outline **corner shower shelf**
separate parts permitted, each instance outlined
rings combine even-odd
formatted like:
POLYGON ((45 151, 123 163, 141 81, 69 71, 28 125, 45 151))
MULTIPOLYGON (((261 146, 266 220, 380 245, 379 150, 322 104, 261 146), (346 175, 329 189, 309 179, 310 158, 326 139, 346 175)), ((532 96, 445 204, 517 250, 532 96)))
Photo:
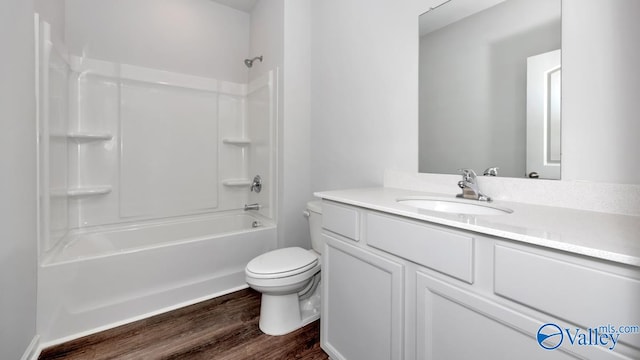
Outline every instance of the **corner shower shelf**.
POLYGON ((112 139, 113 135, 106 133, 81 132, 75 132, 73 133, 68 133, 67 136, 70 140, 71 139, 78 141, 78 142, 83 141, 107 141, 112 139))
POLYGON ((251 140, 247 138, 224 138, 223 141, 223 143, 227 144, 231 144, 241 146, 251 145, 251 140))
POLYGON ((107 141, 112 139, 113 135, 108 133, 94 132, 71 132, 69 133, 52 133, 50 136, 54 138, 60 138, 65 139, 63 138, 74 140, 78 142, 101 141, 107 141))
POLYGON ((72 197, 92 196, 99 195, 105 195, 111 192, 112 190, 111 186, 96 186, 92 187, 83 187, 68 189, 67 192, 67 196, 72 197))
POLYGON ((251 185, 252 183, 250 179, 226 179, 228 180, 223 180, 223 185, 229 187, 246 187, 251 185))

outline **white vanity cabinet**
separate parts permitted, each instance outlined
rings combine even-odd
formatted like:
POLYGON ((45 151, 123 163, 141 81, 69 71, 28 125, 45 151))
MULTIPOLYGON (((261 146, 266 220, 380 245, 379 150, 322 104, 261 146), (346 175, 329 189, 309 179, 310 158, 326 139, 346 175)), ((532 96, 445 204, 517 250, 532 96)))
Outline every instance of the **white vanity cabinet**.
POLYGON ((322 303, 321 339, 323 348, 333 360, 362 359, 372 360, 401 359, 403 343, 402 330, 404 315, 403 299, 404 285, 404 266, 390 258, 374 254, 359 246, 360 224, 361 214, 357 210, 332 204, 323 204, 323 227, 333 232, 324 231, 325 246, 322 258, 322 274, 323 284, 322 303))
POLYGON ((327 242, 323 256, 323 310, 321 324, 321 345, 333 360, 388 359, 429 360, 452 359, 640 359, 640 333, 619 334, 615 344, 600 331, 602 326, 630 326, 629 331, 640 331, 640 270, 636 267, 618 264, 407 218, 325 200, 323 204, 323 217, 329 212, 328 221, 323 223, 323 235, 327 242), (545 324, 555 324, 540 331, 544 335, 553 335, 556 328, 562 335, 550 336, 544 344, 550 348, 563 338, 557 349, 545 350, 538 342, 538 331, 545 324))

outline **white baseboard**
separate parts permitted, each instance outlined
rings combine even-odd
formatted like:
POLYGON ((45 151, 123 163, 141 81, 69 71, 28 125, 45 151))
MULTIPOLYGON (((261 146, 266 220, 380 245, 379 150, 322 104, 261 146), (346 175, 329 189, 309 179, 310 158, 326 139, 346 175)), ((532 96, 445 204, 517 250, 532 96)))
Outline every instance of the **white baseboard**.
POLYGON ((40 339, 39 335, 35 335, 33 339, 25 351, 22 357, 21 356, 21 360, 37 360, 40 354, 41 350, 39 346, 40 344, 40 339))

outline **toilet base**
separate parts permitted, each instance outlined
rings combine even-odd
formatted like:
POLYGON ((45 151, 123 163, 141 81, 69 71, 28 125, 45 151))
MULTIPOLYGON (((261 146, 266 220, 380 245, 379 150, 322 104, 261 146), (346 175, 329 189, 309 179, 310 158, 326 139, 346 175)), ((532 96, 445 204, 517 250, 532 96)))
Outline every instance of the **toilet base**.
POLYGON ((275 336, 287 334, 304 326, 320 318, 320 292, 318 287, 314 294, 301 301, 296 293, 287 295, 274 295, 262 294, 259 324, 260 330, 266 334, 275 336))

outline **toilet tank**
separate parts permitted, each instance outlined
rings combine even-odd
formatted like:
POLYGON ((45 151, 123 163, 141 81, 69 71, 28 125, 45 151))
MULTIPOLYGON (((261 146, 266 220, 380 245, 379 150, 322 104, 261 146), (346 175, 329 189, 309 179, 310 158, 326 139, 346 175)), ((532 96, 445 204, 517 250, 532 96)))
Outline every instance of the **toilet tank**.
POLYGON ((321 235, 322 223, 322 205, 321 201, 318 200, 314 201, 309 201, 307 204, 307 210, 305 214, 308 218, 312 249, 319 253, 322 253, 324 242, 321 235))

